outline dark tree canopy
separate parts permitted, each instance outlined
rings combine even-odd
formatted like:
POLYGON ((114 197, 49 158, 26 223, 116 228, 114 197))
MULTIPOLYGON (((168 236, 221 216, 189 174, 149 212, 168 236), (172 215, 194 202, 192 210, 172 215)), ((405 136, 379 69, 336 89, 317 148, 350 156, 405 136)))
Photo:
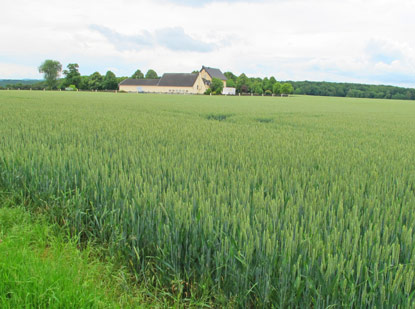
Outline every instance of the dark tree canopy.
POLYGON ((152 69, 148 70, 145 76, 146 79, 157 79, 158 77, 157 73, 153 70, 152 69))
POLYGON ((114 90, 118 89, 118 81, 115 74, 111 71, 107 71, 103 81, 103 88, 107 90, 114 90))
POLYGON ((39 67, 39 72, 44 74, 45 79, 49 89, 51 89, 55 88, 57 83, 57 79, 59 76, 62 70, 62 66, 60 62, 58 61, 48 59, 43 62, 39 67))
POLYGON ((225 72, 224 74, 228 80, 234 80, 232 81, 236 82, 237 76, 235 75, 231 72, 225 72))
POLYGON ((79 65, 76 63, 72 63, 67 65, 67 70, 64 70, 63 73, 65 75, 65 79, 64 86, 74 85, 77 88, 81 87, 80 86, 81 80, 81 76, 78 69, 79 69, 79 65))
POLYGON ((236 86, 236 84, 234 80, 232 79, 228 79, 226 82, 226 86, 229 87, 235 88, 236 86))
POLYGON ((137 69, 133 75, 132 74, 131 78, 136 79, 144 79, 144 74, 140 71, 142 70, 137 69))
POLYGON ((223 90, 223 82, 222 80, 217 78, 213 78, 211 84, 210 88, 211 88, 213 94, 221 94, 223 90))
POLYGON ((250 82, 247 76, 243 73, 237 78, 236 83, 236 88, 239 94, 240 93, 249 92, 249 84, 250 82))
POLYGON ((102 76, 99 72, 95 72, 89 76, 88 81, 88 89, 93 90, 101 90, 104 88, 103 84, 103 80, 104 80, 102 76))

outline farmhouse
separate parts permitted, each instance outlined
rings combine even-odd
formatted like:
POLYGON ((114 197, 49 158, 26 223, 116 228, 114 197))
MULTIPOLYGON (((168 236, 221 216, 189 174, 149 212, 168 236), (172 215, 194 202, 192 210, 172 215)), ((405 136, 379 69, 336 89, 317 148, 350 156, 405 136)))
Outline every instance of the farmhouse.
POLYGON ((119 84, 119 90, 129 92, 154 93, 160 93, 203 94, 210 86, 213 78, 217 78, 221 79, 226 87, 226 76, 218 69, 203 66, 199 73, 166 73, 159 79, 126 79, 119 84))

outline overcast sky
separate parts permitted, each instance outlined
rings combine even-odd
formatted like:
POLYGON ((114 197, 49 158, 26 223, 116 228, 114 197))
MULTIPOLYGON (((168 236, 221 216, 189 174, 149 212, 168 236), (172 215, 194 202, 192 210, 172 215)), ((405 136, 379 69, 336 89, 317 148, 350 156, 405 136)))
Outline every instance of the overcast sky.
POLYGON ((398 85, 415 87, 415 0, 265 0, 261 1, 161 0, 148 1, 134 0, 109 1, 105 0, 61 1, 35 0, 2 0, 0 14, 0 78, 43 78, 36 69, 44 59, 58 60, 65 66, 69 63, 79 63, 81 74, 88 75, 96 71, 103 74, 110 69, 118 76, 129 76, 138 68, 144 72, 151 68, 160 74, 167 72, 189 72, 200 69, 202 65, 220 68, 223 72, 231 71, 238 75, 243 72, 250 76, 274 76, 279 80, 315 80, 355 82, 398 85))

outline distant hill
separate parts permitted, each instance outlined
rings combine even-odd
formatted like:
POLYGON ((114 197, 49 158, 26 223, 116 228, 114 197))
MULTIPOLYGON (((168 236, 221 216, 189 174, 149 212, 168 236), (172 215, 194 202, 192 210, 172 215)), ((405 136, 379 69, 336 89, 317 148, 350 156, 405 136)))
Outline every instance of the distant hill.
POLYGON ((0 86, 4 87, 7 85, 23 84, 24 85, 31 85, 35 83, 41 82, 43 80, 35 79, 19 79, 21 80, 13 79, 0 79, 0 86))

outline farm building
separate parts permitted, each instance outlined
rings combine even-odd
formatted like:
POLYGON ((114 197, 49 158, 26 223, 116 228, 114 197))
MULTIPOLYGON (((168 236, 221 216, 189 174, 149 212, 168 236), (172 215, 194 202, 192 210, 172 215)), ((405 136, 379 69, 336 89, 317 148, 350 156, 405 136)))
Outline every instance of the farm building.
POLYGON ((210 86, 210 84, 213 78, 217 78, 223 81, 224 87, 226 87, 226 83, 227 79, 226 77, 219 69, 202 66, 202 68, 200 72, 200 76, 201 75, 203 80, 206 84, 210 86))
POLYGON ((119 84, 119 90, 129 92, 154 93, 165 93, 198 94, 203 94, 210 86, 211 82, 214 77, 222 80, 225 88, 226 84, 226 76, 218 69, 206 67, 203 66, 199 73, 166 73, 159 79, 126 79, 119 84))

